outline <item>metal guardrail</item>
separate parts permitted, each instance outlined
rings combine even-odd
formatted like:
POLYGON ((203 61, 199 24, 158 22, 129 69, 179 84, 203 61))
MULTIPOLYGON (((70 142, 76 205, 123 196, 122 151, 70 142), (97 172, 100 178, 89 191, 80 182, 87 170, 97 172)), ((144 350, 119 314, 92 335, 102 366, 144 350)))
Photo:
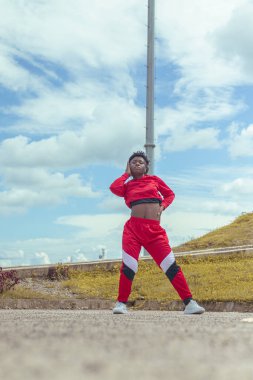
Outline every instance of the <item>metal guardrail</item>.
MULTIPOLYGON (((31 277, 42 277, 47 276, 50 268, 55 267, 60 264, 66 265, 72 269, 76 269, 85 271, 89 271, 93 270, 94 266, 102 266, 108 269, 112 267, 115 264, 121 262, 121 257, 117 259, 110 259, 90 261, 73 263, 56 263, 48 265, 48 264, 32 266, 25 266, 7 267, 3 268, 4 271, 9 270, 16 270, 18 275, 20 278, 31 277)), ((253 253, 253 245, 243 245, 241 246, 223 247, 189 251, 174 252, 176 257, 189 256, 194 257, 198 257, 210 255, 227 254, 236 252, 249 253, 249 254, 253 253)), ((153 260, 151 256, 146 256, 139 258, 144 261, 148 261, 153 260)))
POLYGON ((240 246, 235 246, 227 247, 213 248, 200 250, 184 251, 178 252, 174 252, 176 256, 177 255, 199 255, 220 254, 225 253, 242 252, 253 251, 253 245, 244 245, 240 246))

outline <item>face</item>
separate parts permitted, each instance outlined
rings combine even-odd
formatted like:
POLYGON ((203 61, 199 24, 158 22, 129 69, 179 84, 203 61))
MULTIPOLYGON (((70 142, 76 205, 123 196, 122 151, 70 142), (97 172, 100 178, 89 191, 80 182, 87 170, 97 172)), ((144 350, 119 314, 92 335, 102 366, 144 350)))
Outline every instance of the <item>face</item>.
POLYGON ((146 173, 147 166, 146 162, 143 157, 139 156, 135 156, 130 162, 129 164, 130 166, 131 172, 133 176, 141 176, 146 173))

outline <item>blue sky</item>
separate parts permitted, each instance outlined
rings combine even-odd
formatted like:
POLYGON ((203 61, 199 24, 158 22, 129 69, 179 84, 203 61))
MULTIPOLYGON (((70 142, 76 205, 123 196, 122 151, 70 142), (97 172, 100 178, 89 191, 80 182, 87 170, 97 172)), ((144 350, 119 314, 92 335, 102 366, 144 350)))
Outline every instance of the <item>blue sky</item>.
MULTIPOLYGON (((0 266, 52 263, 98 259, 103 247, 107 258, 121 257, 121 230, 130 213, 123 200, 112 195, 108 189, 111 182, 124 171, 127 159, 133 151, 142 149, 145 142, 145 113, 147 1, 131 0, 127 1, 111 0, 106 1, 28 0, 20 2, 0 0, 0 136, 0 266)), ((176 193, 175 202, 163 213, 162 224, 167 230, 172 247, 230 222, 243 212, 252 211, 253 169, 252 165, 253 147, 253 59, 252 36, 253 3, 249 0, 156 0, 156 28, 155 135, 156 143, 155 174, 160 175, 176 193)))

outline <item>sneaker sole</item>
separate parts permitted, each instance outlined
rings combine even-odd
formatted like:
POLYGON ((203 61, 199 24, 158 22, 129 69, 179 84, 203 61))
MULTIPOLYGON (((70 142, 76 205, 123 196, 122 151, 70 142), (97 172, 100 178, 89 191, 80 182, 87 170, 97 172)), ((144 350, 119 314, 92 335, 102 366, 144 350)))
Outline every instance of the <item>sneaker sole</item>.
POLYGON ((113 309, 113 314, 126 314, 129 312, 115 311, 113 309))
POLYGON ((201 314, 202 314, 206 311, 205 310, 201 311, 203 310, 199 311, 188 313, 187 312, 183 314, 188 315, 201 314))

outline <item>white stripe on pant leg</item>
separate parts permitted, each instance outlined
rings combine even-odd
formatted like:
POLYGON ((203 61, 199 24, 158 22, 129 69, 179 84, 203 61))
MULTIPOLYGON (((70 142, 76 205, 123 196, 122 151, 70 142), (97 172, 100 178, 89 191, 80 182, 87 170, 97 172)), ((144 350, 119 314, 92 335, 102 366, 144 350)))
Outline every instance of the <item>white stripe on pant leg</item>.
POLYGON ((128 254, 124 251, 123 251, 122 255, 122 259, 125 264, 136 273, 137 273, 138 267, 138 261, 134 258, 128 254))
POLYGON ((173 251, 171 251, 164 259, 161 263, 160 266, 165 273, 166 273, 166 272, 169 268, 175 261, 175 257, 173 251))

